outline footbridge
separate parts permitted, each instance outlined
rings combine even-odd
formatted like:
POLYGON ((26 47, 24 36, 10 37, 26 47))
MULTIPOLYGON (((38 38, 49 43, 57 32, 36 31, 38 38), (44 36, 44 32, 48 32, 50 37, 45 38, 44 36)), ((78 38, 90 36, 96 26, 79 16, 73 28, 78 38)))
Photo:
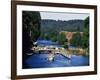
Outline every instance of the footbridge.
POLYGON ((49 58, 55 58, 53 57, 57 54, 60 54, 68 58, 69 60, 71 58, 71 54, 68 54, 67 50, 65 48, 59 47, 60 48, 56 47, 55 48, 53 47, 48 46, 50 47, 42 47, 36 46, 38 47, 33 47, 32 49, 33 51, 41 53, 42 52, 48 52, 49 54, 49 58))

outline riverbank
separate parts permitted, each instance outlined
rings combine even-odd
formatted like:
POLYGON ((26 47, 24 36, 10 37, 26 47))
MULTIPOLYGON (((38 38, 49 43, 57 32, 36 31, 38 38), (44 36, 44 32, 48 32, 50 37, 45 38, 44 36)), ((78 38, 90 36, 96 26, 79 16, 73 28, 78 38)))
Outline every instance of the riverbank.
POLYGON ((89 56, 89 53, 87 49, 77 48, 71 48, 67 49, 68 54, 76 55, 89 56))

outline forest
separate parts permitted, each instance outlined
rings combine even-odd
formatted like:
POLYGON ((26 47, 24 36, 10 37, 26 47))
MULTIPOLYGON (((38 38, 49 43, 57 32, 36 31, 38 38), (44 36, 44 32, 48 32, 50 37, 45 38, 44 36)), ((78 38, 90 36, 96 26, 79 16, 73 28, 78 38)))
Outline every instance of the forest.
POLYGON ((70 44, 76 46, 83 48, 88 48, 89 46, 89 17, 88 17, 84 20, 70 20, 66 21, 58 20, 59 21, 55 20, 50 20, 44 19, 46 20, 41 20, 41 30, 40 28, 41 32, 39 39, 42 39, 51 40, 55 42, 57 42, 61 45, 66 46, 66 45, 68 41, 66 38, 66 35, 62 34, 59 33, 62 31, 76 32, 76 34, 74 34, 72 40, 71 38, 70 44), (83 32, 83 36, 81 36, 80 32, 83 32))
POLYGON ((80 29, 78 31, 83 31, 84 24, 84 20, 70 20, 66 21, 58 20, 54 20, 44 19, 42 20, 41 21, 41 31, 46 32, 51 31, 49 30, 53 31, 52 30, 58 31, 58 32, 62 30, 69 31, 74 32, 72 31, 77 31, 78 28, 80 29))

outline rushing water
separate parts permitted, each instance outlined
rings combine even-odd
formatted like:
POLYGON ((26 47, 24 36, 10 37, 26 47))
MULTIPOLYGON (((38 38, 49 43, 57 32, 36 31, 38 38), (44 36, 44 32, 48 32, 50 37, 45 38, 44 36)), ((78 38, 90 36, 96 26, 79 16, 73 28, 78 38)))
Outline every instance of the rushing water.
MULTIPOLYGON (((49 61, 48 59, 48 55, 50 54, 46 53, 41 54, 37 53, 38 54, 34 54, 28 58, 25 62, 27 66, 27 68, 40 68, 55 67, 61 67, 76 66, 88 66, 89 64, 89 57, 84 56, 80 55, 72 55, 72 57, 70 59, 66 57, 64 57, 64 56, 60 54, 56 54, 53 61, 49 61)), ((43 40, 44 41, 36 41, 39 43, 37 44, 44 45, 42 44, 47 45, 54 45, 59 46, 57 44, 53 42, 53 44, 51 41, 47 41, 43 40)))

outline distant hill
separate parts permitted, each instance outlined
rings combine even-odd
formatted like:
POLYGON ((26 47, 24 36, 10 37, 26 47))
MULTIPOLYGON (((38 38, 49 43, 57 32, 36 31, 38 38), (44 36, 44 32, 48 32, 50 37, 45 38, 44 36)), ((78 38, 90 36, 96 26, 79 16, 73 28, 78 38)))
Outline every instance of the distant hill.
POLYGON ((53 31, 54 33, 54 31, 58 32, 63 31, 72 31, 70 32, 78 31, 82 32, 83 31, 84 21, 85 20, 70 20, 66 21, 58 20, 59 21, 54 20, 45 19, 41 20, 41 31, 45 33, 45 32, 49 33, 47 32, 53 31))

